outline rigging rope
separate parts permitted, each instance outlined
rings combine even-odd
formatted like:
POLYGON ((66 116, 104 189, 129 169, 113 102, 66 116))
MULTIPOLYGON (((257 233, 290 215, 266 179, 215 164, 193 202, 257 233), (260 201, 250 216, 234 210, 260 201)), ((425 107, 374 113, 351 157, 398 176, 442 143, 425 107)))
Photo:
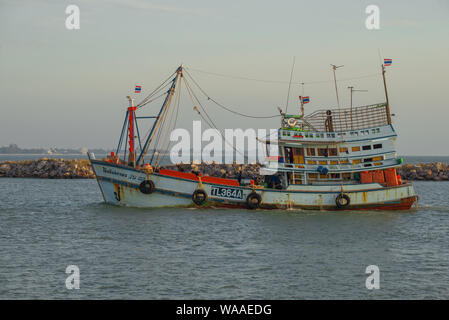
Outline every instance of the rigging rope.
POLYGON ((187 81, 185 77, 183 77, 184 81, 185 84, 195 110, 206 123, 207 124, 208 124, 210 128, 214 128, 220 135, 223 141, 227 144, 235 151, 242 155, 245 159, 246 161, 247 157, 247 156, 239 150, 235 148, 233 144, 229 143, 225 138, 221 132, 207 113, 199 100, 194 93, 187 81), (209 120, 205 119, 204 117, 195 105, 191 94, 193 94, 193 95, 200 106, 201 108, 204 112, 209 120))
POLYGON ((253 116, 245 114, 238 112, 226 107, 215 100, 208 95, 199 85, 193 78, 187 70, 186 73, 187 75, 203 94, 207 99, 213 102, 218 106, 228 111, 229 112, 239 115, 243 117, 259 119, 266 118, 264 119, 270 118, 274 118, 279 117, 282 115, 264 116, 253 116))
MULTIPOLYGON (((161 90, 169 84, 171 83, 169 82, 168 82, 176 73, 176 71, 170 75, 165 81, 163 81, 161 85, 160 85, 155 89, 146 97, 138 104, 137 104, 136 108, 138 109, 152 101, 148 101, 152 96, 161 90)), ((154 100, 155 99, 151 100, 154 101, 154 100)))
MULTIPOLYGON (((202 73, 221 77, 236 79, 250 81, 270 83, 286 84, 290 83, 288 81, 276 80, 272 80, 252 78, 232 75, 216 73, 214 72, 210 72, 192 68, 188 67, 190 68, 185 67, 185 69, 191 70, 202 73)), ((338 82, 354 80, 358 79, 374 77, 382 74, 376 73, 372 73, 374 74, 363 75, 363 76, 348 78, 344 78, 336 81, 338 82)), ((317 81, 309 81, 307 82, 301 81, 300 84, 311 84, 330 83, 334 81, 332 80, 319 80, 317 81)))
MULTIPOLYGON (((178 89, 175 94, 174 108, 173 108, 167 128, 166 128, 168 132, 171 132, 176 126, 177 121, 180 102, 181 92, 181 80, 179 80, 179 84, 178 89), (172 129, 170 131, 171 124, 174 116, 175 116, 175 120, 174 120, 172 129), (175 110, 176 112, 176 117, 175 114, 175 110)), ((157 158, 156 156, 155 166, 158 167, 160 162, 166 157, 170 145, 170 141, 169 140, 161 159, 161 152, 158 151, 157 158)), ((166 143, 169 136, 169 134, 166 134, 163 139, 162 143, 160 145, 160 149, 162 149, 166 143)))

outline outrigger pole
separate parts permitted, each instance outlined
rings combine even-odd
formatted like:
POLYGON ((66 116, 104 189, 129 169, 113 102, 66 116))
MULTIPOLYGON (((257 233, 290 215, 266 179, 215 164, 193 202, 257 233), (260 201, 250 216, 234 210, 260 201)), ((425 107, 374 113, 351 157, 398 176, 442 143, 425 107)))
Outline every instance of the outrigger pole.
POLYGON ((149 134, 147 138, 139 156, 136 163, 138 165, 146 153, 150 143, 151 142, 153 133, 155 129, 158 125, 161 119, 160 118, 161 115, 168 104, 174 92, 176 85, 178 79, 181 74, 182 77, 182 72, 183 68, 182 64, 176 71, 176 75, 174 79, 172 81, 170 88, 167 92, 167 94, 163 104, 158 114, 149 134))

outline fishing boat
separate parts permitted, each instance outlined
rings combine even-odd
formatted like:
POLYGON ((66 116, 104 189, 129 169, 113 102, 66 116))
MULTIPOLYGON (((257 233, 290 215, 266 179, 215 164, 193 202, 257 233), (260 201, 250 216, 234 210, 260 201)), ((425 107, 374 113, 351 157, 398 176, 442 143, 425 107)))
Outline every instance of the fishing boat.
MULTIPOLYGON (((150 153, 148 147, 167 137, 162 132, 167 118, 179 116, 176 108, 169 112, 169 105, 179 105, 178 88, 185 79, 185 68, 181 66, 160 86, 140 103, 134 106, 134 100, 128 97, 129 103, 116 152, 104 159, 95 159, 94 154, 88 153, 97 181, 105 202, 109 204, 148 208, 178 206, 208 206, 256 209, 295 209, 350 210, 372 209, 387 210, 407 210, 416 204, 418 198, 411 183, 401 179, 396 170, 404 161, 397 157, 395 147, 397 134, 392 124, 385 77, 385 67, 381 65, 387 101, 365 106, 319 110, 305 116, 303 102, 299 114, 290 114, 280 111, 281 126, 278 131, 278 157, 268 156, 261 171, 270 183, 257 183, 243 184, 240 180, 208 176, 193 172, 184 172, 161 168, 156 164, 162 154, 155 149, 150 153), (164 100, 157 114, 152 116, 137 116, 136 112, 148 103, 155 100, 159 93, 164 100), (138 123, 144 119, 151 119, 153 123, 147 135, 141 139, 138 123), (124 141, 124 152, 120 151, 124 141)), ((192 97, 190 85, 186 82, 187 90, 192 97)))

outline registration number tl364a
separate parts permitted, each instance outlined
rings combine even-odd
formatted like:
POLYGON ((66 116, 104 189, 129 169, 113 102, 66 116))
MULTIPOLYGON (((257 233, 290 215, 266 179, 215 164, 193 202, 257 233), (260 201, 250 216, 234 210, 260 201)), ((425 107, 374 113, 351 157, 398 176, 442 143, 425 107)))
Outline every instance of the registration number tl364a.
POLYGON ((215 196, 220 197, 235 199, 243 199, 243 190, 239 189, 223 187, 212 187, 211 192, 211 196, 215 196))

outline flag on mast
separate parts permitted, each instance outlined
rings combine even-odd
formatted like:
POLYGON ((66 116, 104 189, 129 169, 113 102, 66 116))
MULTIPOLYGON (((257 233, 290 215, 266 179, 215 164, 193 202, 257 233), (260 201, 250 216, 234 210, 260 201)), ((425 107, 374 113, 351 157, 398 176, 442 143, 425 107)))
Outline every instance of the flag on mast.
POLYGON ((141 86, 136 85, 135 88, 135 93, 140 93, 141 91, 141 86))
POLYGON ((309 103, 310 101, 309 96, 304 96, 306 97, 302 97, 302 100, 303 104, 309 103))
POLYGON ((384 65, 386 66, 390 66, 392 63, 392 59, 384 59, 384 65))

